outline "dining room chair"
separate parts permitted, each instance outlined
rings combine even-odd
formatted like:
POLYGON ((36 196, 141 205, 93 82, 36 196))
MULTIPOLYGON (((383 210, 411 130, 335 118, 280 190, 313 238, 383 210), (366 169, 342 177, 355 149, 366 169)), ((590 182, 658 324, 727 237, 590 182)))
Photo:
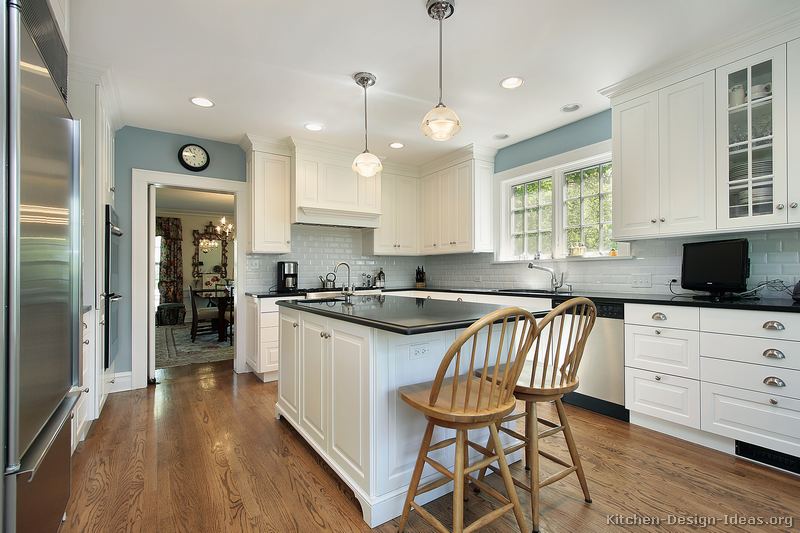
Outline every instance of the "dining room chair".
POLYGON ((190 288, 190 297, 192 313, 191 332, 191 341, 194 343, 198 335, 209 334, 213 333, 218 334, 218 329, 217 322, 219 319, 219 311, 217 307, 198 307, 198 299, 202 296, 206 295, 209 291, 190 288))

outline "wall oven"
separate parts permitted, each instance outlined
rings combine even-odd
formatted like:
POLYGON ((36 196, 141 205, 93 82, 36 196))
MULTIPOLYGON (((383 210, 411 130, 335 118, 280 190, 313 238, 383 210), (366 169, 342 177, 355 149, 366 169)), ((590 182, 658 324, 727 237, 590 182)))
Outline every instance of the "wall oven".
POLYGON ((104 343, 104 363, 105 369, 110 368, 111 362, 115 360, 119 347, 119 310, 117 302, 122 299, 122 295, 118 292, 120 283, 119 274, 120 241, 123 234, 118 224, 118 218, 112 206, 106 204, 105 243, 106 256, 105 261, 104 304, 105 314, 104 343))

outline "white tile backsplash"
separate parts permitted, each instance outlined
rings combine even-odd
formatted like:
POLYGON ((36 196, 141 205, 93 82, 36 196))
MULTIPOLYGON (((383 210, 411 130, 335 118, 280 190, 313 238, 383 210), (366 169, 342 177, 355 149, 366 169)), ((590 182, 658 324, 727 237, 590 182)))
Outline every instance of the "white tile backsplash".
MULTIPOLYGON (((318 276, 330 272, 338 261, 347 261, 352 265, 354 282, 360 286, 362 272, 374 275, 381 266, 386 273, 387 287, 413 287, 415 267, 424 264, 429 288, 549 288, 549 275, 544 272, 529 270, 526 263, 494 263, 494 254, 461 254, 421 257, 388 257, 362 255, 362 229, 296 225, 292 229, 292 253, 283 255, 248 255, 245 285, 249 291, 267 290, 275 284, 277 261, 298 261, 301 287, 316 287, 320 285, 318 276)), ((780 279, 791 285, 800 279, 800 236, 797 230, 774 230, 736 235, 641 240, 632 243, 632 259, 559 261, 543 261, 543 265, 554 268, 559 275, 563 270, 566 282, 572 284, 574 290, 635 293, 669 293, 668 281, 680 278, 682 243, 744 237, 750 241, 751 272, 750 285, 769 279, 780 279), (652 288, 631 288, 631 276, 635 274, 652 274, 652 288)), ((765 290, 763 296, 789 296, 765 290)), ((340 269, 338 284, 347 271, 340 269)), ((680 282, 673 287, 680 292, 680 282)))

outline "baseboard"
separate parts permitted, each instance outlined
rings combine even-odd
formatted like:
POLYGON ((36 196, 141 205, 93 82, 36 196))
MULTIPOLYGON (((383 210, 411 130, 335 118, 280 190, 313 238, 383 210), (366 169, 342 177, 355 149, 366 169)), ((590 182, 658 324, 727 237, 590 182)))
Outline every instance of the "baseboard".
POLYGON ((630 412, 630 421, 631 424, 640 426, 706 447, 732 455, 735 453, 735 441, 732 439, 675 423, 639 413, 630 412))
POLYGON ((80 425, 77 431, 77 438, 78 442, 82 442, 86 437, 91 427, 93 420, 85 419, 80 425))
POLYGON ((564 395, 562 402, 566 403, 626 422, 630 421, 630 412, 622 405, 616 404, 608 401, 578 393, 573 391, 572 393, 564 395))
POLYGON ((126 372, 118 372, 114 374, 114 378, 108 385, 108 393, 114 393, 132 390, 132 374, 131 370, 126 372))

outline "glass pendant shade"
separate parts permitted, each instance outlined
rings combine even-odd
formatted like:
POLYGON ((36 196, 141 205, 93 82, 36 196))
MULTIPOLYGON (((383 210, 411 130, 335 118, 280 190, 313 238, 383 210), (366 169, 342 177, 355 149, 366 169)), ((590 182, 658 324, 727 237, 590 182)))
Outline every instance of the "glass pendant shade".
POLYGON ((437 141, 447 141, 457 134, 461 129, 461 122, 456 112, 449 108, 443 104, 438 104, 425 115, 421 124, 420 129, 425 136, 437 141))
POLYGON ((367 151, 364 151, 355 158, 352 165, 352 169, 361 176, 369 178, 374 176, 378 173, 382 171, 382 164, 379 158, 375 155, 367 151))

